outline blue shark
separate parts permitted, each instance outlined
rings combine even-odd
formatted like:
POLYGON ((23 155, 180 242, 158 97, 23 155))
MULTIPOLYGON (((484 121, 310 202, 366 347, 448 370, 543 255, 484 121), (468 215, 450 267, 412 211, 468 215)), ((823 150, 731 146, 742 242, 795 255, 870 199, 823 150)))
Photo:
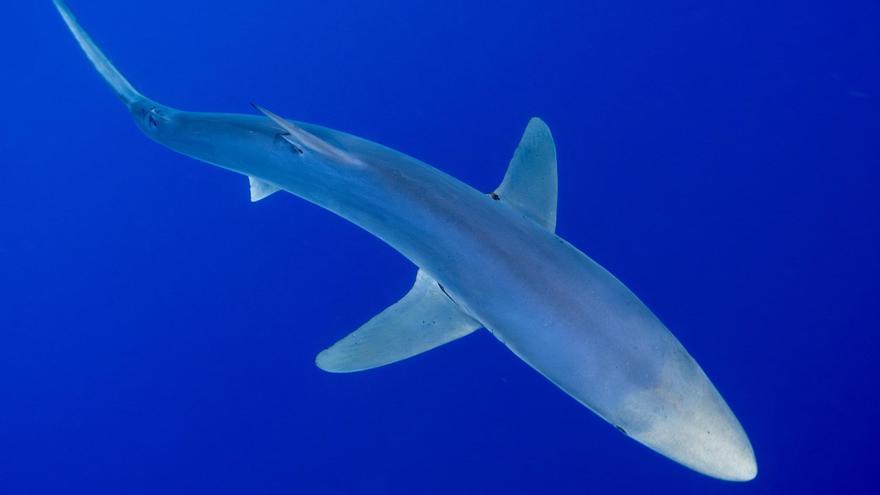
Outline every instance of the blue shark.
POLYGON ((323 207, 378 237, 418 267, 415 283, 407 295, 316 356, 316 365, 327 372, 357 372, 403 360, 485 328, 518 357, 558 387, 626 435, 674 461, 706 475, 725 480, 746 481, 756 477, 757 466, 752 446, 739 421, 696 361, 666 327, 622 282, 556 233, 557 166, 555 142, 547 125, 536 117, 529 122, 499 186, 487 195, 435 168, 395 150, 340 131, 283 118, 257 105, 254 115, 187 112, 158 103, 139 93, 104 55, 61 0, 53 2, 91 63, 127 108, 137 127, 149 138, 177 152, 248 177, 252 202, 283 191, 323 207))

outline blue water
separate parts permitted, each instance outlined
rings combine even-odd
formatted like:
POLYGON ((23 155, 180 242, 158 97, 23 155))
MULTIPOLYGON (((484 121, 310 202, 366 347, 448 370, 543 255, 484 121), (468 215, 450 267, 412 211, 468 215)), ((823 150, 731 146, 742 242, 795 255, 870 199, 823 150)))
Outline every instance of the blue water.
POLYGON ((0 494, 417 494, 874 493, 880 435, 877 358, 880 323, 880 64, 880 6, 875 2, 706 2, 629 0, 513 2, 204 1, 70 1, 81 22, 136 87, 162 103, 187 109, 249 113, 251 100, 290 117, 342 129, 407 152, 487 192, 498 183, 528 117, 542 116, 554 132, 559 152, 559 233, 615 273, 655 311, 700 362, 743 423, 756 451, 760 475, 747 484, 730 484, 694 473, 634 443, 551 385, 484 331, 400 364, 360 374, 330 375, 314 367, 313 356, 406 292, 416 269, 383 243, 333 215, 287 194, 250 204, 246 179, 174 154, 144 138, 84 58, 49 1, 8 2, 3 6, 0 150, 0 494))

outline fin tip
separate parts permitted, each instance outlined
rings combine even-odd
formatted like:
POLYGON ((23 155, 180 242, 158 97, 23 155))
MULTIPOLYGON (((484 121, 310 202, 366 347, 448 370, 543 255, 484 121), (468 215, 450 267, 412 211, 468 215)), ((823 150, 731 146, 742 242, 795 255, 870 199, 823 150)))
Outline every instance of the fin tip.
POLYGON ((333 358, 332 347, 322 351, 315 356, 315 366, 325 372, 337 374, 348 373, 359 371, 359 369, 353 369, 342 367, 338 361, 333 358))

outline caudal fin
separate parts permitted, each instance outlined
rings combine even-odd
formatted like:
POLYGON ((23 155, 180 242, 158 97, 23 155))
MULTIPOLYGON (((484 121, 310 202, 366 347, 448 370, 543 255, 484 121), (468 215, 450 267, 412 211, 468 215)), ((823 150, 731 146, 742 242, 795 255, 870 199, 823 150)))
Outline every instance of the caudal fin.
POLYGON ((75 17, 63 0, 52 0, 68 27, 91 62, 104 79, 124 102, 129 105, 144 98, 125 78, 112 64, 92 40, 88 33, 83 30, 75 17))

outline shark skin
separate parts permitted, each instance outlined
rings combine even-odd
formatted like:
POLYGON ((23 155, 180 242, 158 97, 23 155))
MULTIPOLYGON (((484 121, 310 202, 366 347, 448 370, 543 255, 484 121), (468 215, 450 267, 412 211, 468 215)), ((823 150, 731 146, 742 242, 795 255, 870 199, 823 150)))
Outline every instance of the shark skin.
MULTIPOLYGON (((355 351, 370 343, 368 339, 348 339, 318 356, 318 365, 331 371, 355 371, 402 359, 484 326, 515 354, 565 392, 630 437, 665 456, 703 474, 724 480, 743 481, 754 479, 758 471, 752 447, 739 422, 707 376, 676 338, 630 290, 592 259, 555 234, 555 152, 549 130, 538 118, 531 121, 526 135, 550 144, 552 177, 546 197, 527 205, 530 185, 527 175, 509 172, 498 194, 485 194, 428 165, 393 149, 335 130, 307 123, 290 121, 257 107, 264 115, 200 113, 177 110, 150 100, 135 90, 98 49, 61 0, 53 2, 92 63, 128 109, 138 128, 153 140, 179 153, 250 177, 253 201, 281 189, 333 212, 378 237, 419 267, 418 292, 397 304, 429 300, 435 314, 454 312, 455 336, 432 335, 430 344, 413 343, 398 355, 374 360, 366 365, 335 368, 333 359, 355 351)), ((382 328, 381 339, 395 339, 386 329, 396 315, 412 315, 412 307, 390 308, 371 323, 382 328)), ((369 349, 381 353, 385 345, 369 349)))

